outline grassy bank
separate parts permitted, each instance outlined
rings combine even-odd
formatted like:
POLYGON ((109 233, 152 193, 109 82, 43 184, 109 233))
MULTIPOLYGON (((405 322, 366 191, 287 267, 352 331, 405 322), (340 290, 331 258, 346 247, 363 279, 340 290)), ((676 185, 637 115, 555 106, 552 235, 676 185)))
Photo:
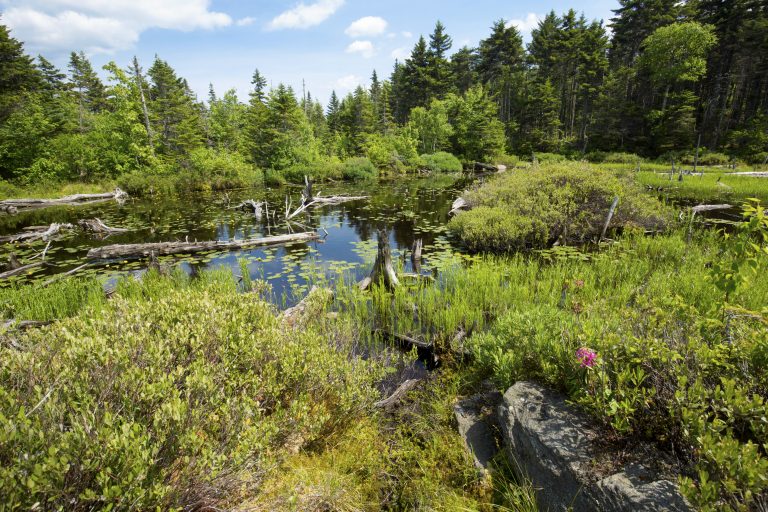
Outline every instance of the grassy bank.
MULTIPOLYGON (((750 197, 756 197, 768 201, 768 178, 763 178, 735 175, 731 173, 712 169, 705 172, 700 176, 684 176, 681 182, 677 175, 673 176, 659 172, 643 171, 637 173, 637 179, 640 184, 670 194, 675 197, 705 202, 710 201, 738 201, 750 197)), ((668 173, 668 169, 662 172, 668 173)))

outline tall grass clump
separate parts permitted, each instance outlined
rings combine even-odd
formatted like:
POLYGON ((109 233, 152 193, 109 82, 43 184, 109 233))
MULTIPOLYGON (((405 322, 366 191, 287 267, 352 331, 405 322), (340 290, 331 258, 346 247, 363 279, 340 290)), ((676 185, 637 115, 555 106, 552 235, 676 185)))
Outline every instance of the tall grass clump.
POLYGON ((557 240, 566 243, 579 243, 595 239, 600 233, 614 197, 619 196, 619 203, 611 222, 613 228, 635 226, 658 230, 668 222, 671 214, 655 199, 644 195, 641 189, 630 180, 582 163, 537 165, 530 170, 503 174, 464 196, 472 210, 457 215, 449 224, 449 229, 471 250, 500 251, 544 247, 557 240))

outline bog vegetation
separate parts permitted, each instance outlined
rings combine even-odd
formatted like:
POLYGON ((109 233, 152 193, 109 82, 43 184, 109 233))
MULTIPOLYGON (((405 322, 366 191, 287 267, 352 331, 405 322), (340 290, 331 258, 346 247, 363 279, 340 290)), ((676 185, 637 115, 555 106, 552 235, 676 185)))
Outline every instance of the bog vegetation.
POLYGON ((620 0, 609 35, 604 24, 569 11, 542 19, 525 48, 518 29, 499 19, 476 47, 456 48, 440 22, 384 80, 374 71, 368 85, 322 103, 281 83, 272 88, 257 69, 247 98, 214 91, 202 102, 168 62, 157 56, 145 71, 136 58, 125 68, 110 62, 99 75, 82 52, 72 52, 65 74, 42 56, 32 59, 4 25, 0 25, 0 197, 100 191, 117 185, 135 196, 279 186, 291 183, 387 179, 414 172, 445 180, 465 168, 505 165, 507 169, 464 192, 468 210, 455 215, 445 228, 464 253, 434 254, 433 275, 390 289, 375 282, 366 293, 343 278, 321 285, 334 288, 333 300, 313 303, 296 328, 282 322, 265 283, 251 280, 245 263, 238 283, 229 272, 213 271, 191 278, 179 270, 121 279, 108 297, 101 279, 79 278, 0 288, 0 496, 10 510, 195 510, 233 508, 256 510, 535 510, 534 489, 498 457, 490 474, 479 474, 452 425, 454 400, 477 391, 485 381, 502 390, 521 379, 536 380, 564 393, 603 426, 611 443, 624 447, 652 441, 670 456, 687 499, 701 510, 759 510, 768 507, 768 280, 768 180, 735 175, 733 169, 763 171, 768 159, 768 10, 757 2, 737 1, 724 10, 717 2, 620 0), (430 339, 442 365, 393 412, 375 408, 387 379, 417 355, 394 350, 380 335, 386 329, 430 339), (717 231, 659 197, 742 202, 743 219, 717 231), (15 322, 23 319, 52 323, 22 331, 15 322), (468 335, 457 348, 456 333, 468 335))

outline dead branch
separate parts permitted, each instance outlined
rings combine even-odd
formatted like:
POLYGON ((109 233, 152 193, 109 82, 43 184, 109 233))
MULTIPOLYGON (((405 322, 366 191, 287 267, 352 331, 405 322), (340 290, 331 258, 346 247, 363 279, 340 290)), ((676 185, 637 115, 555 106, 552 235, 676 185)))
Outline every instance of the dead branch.
POLYGON ((118 228, 110 227, 97 218, 92 219, 83 219, 78 221, 78 225, 85 230, 95 234, 111 234, 127 232, 130 230, 123 228, 118 228))
POLYGON ((408 379, 401 384, 390 396, 374 403, 374 407, 379 408, 389 409, 397 405, 405 396, 409 391, 416 387, 421 379, 408 379))
POLYGON ((113 192, 96 194, 78 194, 52 199, 25 198, 0 201, 0 212, 11 213, 16 213, 22 210, 36 209, 64 205, 74 206, 88 204, 110 200, 124 201, 129 195, 117 187, 113 192))

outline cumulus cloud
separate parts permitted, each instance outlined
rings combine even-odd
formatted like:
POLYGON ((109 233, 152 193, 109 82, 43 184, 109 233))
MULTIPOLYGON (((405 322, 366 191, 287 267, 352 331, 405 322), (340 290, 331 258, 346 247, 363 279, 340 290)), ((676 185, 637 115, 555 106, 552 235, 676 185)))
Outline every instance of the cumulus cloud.
POLYGON ((403 31, 402 33, 401 31, 401 36, 407 39, 409 39, 413 37, 412 33, 408 31, 403 31))
POLYGON ((274 18, 269 24, 269 28, 274 30, 285 29, 303 29, 318 25, 327 19, 332 15, 344 4, 344 0, 318 0, 317 2, 309 4, 301 3, 291 9, 285 11, 274 18))
POLYGON ((335 83, 335 88, 341 91, 347 91, 351 90, 355 88, 362 83, 361 78, 355 75, 351 74, 350 75, 346 75, 337 79, 335 83))
POLYGON ((508 21, 507 26, 514 26, 522 33, 530 33, 533 29, 537 28, 539 23, 543 18, 543 17, 535 13, 528 13, 524 19, 513 19, 508 21))
POLYGON ((359 37, 372 37, 382 35, 386 30, 388 25, 386 20, 380 17, 372 16, 366 16, 355 21, 350 24, 345 31, 348 36, 356 38, 359 37))
POLYGON ((236 25, 241 27, 245 26, 249 26, 253 24, 256 20, 256 18, 248 16, 237 20, 236 25))
POLYGON ((349 45, 346 49, 346 53, 358 53, 365 58, 370 58, 375 55, 375 49, 371 41, 365 40, 356 40, 349 45))
POLYGON ((402 61, 408 58, 410 55, 408 48, 404 47, 394 49, 391 53, 391 57, 398 60, 402 61))
POLYGON ((211 0, 166 0, 159 2, 152 0, 111 0, 107 2, 98 0, 11 0, 4 3, 8 6, 3 14, 3 20, 14 32, 15 37, 24 40, 28 46, 39 51, 57 51, 82 49, 92 53, 109 53, 129 48, 135 44, 143 31, 153 28, 188 31, 199 29, 213 29, 230 25, 234 22, 228 14, 209 10, 211 0))

